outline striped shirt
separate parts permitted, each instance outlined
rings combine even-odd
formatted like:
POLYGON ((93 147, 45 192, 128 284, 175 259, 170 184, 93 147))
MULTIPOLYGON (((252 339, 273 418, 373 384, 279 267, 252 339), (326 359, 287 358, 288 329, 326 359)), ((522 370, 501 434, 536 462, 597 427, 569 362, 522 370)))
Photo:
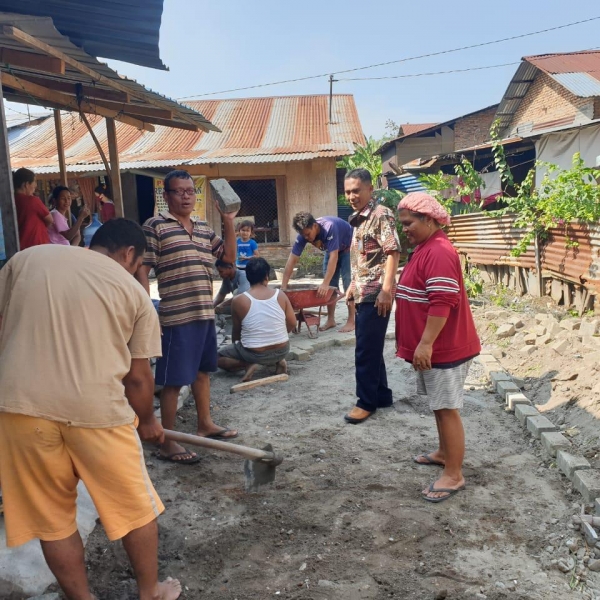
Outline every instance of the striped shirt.
POLYGON ((357 303, 363 302, 374 303, 381 290, 385 271, 385 265, 388 255, 401 250, 395 223, 395 219, 391 210, 371 200, 360 213, 353 213, 349 220, 354 229, 351 247, 352 283, 351 287, 354 293, 354 298, 357 303))
POLYGON ((162 326, 175 326, 199 320, 209 320, 214 318, 212 290, 214 258, 220 258, 224 252, 223 240, 204 222, 192 217, 193 228, 191 236, 176 217, 165 211, 145 222, 143 226, 147 242, 147 248, 143 264, 154 268, 157 277, 160 299, 159 315, 162 326))

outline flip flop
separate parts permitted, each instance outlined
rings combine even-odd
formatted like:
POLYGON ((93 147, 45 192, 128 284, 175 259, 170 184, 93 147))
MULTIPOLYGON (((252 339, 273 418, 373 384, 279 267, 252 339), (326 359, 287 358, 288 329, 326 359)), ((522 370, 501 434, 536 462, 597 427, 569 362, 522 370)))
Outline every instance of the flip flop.
POLYGON ((428 466, 440 466, 444 467, 446 465, 441 462, 433 460, 430 454, 424 453, 413 457, 413 461, 417 464, 428 466), (422 458, 427 462, 422 462, 417 459, 422 458))
POLYGON ((235 435, 223 435, 232 431, 230 428, 225 428, 220 431, 216 433, 204 436, 205 438, 226 441, 237 438, 239 433, 235 433, 235 435))
POLYGON ((198 463, 201 459, 200 455, 191 456, 185 459, 176 459, 175 457, 188 455, 192 453, 186 451, 175 453, 168 455, 162 455, 159 450, 155 453, 155 457, 159 460, 179 464, 193 464, 198 463))
POLYGON ((444 501, 461 491, 465 490, 466 486, 464 485, 458 488, 453 489, 447 488, 434 488, 434 482, 429 487, 429 492, 440 492, 445 493, 448 495, 436 498, 431 498, 424 495, 424 499, 429 502, 434 503, 439 503, 444 501))

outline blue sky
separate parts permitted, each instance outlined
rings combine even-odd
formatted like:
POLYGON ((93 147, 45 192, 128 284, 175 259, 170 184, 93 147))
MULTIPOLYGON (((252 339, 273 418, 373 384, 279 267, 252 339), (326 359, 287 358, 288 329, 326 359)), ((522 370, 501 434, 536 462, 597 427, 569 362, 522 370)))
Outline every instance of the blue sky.
MULTIPOLYGON (((573 4, 564 0, 506 0, 502 3, 483 3, 472 0, 457 2, 397 2, 372 4, 355 0, 304 0, 300 2, 272 0, 165 0, 160 44, 162 59, 171 71, 163 72, 108 60, 116 70, 163 94, 175 98, 330 72, 464 46, 552 27, 600 15, 600 4, 595 0, 581 0, 573 4)), ((334 92, 354 94, 365 134, 381 138, 387 118, 403 122, 439 122, 498 102, 517 67, 513 66, 420 78, 373 81, 340 81, 334 85, 334 92)), ((599 21, 495 45, 346 74, 338 77, 375 77, 478 67, 518 61, 525 55, 581 50, 600 46, 600 25, 599 21)), ((211 96, 217 98, 328 93, 327 76, 317 79, 211 96)))

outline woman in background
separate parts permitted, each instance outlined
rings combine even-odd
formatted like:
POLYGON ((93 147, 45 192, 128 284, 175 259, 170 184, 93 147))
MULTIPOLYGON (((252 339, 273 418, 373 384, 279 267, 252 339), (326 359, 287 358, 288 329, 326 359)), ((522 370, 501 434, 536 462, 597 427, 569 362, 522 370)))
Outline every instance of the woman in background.
POLYGON ((50 241, 53 244, 69 245, 78 246, 81 240, 81 229, 83 221, 89 216, 90 212, 89 208, 84 204, 80 210, 74 224, 69 228, 69 221, 71 202, 71 194, 68 188, 63 186, 58 186, 53 189, 50 201, 53 208, 50 214, 52 215, 54 223, 48 230, 50 241))

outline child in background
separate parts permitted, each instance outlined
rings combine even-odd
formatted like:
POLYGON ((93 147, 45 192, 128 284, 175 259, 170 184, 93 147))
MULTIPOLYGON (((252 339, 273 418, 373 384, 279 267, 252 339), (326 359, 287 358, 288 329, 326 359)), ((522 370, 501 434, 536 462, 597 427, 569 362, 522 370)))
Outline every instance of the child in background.
POLYGON ((259 256, 257 242, 252 237, 254 233, 254 223, 249 220, 244 220, 238 226, 237 249, 237 255, 236 266, 240 273, 240 285, 243 281, 245 289, 248 287, 245 270, 246 265, 250 258, 259 256))

